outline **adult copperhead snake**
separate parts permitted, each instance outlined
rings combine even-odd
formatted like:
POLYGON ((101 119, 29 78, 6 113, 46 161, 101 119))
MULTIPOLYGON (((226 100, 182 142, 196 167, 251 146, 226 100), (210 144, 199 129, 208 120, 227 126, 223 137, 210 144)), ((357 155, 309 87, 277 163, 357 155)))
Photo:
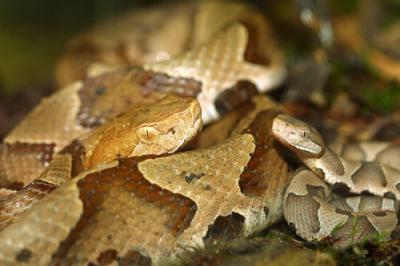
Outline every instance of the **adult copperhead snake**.
MULTIPOLYGON (((264 229, 281 218, 283 204, 286 219, 291 223, 286 204, 292 188, 305 171, 299 171, 291 182, 284 198, 284 190, 290 181, 288 165, 276 147, 274 137, 283 143, 293 120, 285 124, 286 129, 279 134, 275 129, 286 116, 278 115, 283 110, 263 96, 254 96, 248 104, 240 105, 258 92, 263 92, 279 84, 285 78, 285 70, 279 49, 264 50, 266 26, 258 13, 238 5, 221 2, 210 4, 214 8, 230 8, 235 15, 221 20, 220 25, 228 24, 206 42, 186 53, 167 61, 147 63, 140 67, 109 71, 68 86, 46 99, 27 116, 6 138, 1 148, 0 179, 4 191, 0 201, 0 217, 3 228, 0 232, 0 262, 6 265, 21 263, 36 265, 58 264, 73 265, 124 263, 139 264, 161 264, 178 262, 181 255, 189 249, 203 247, 214 228, 233 222, 239 228, 236 233, 247 236, 264 229), (192 98, 164 97, 169 93, 197 98, 202 110, 202 117, 205 124, 218 119, 221 113, 235 110, 226 117, 233 120, 221 120, 217 122, 228 121, 229 127, 220 139, 206 143, 200 141, 196 149, 169 155, 160 153, 174 152, 195 135, 200 128, 198 105, 192 98), (128 116, 139 120, 130 123, 135 134, 125 136, 128 116), (269 66, 263 59, 263 53, 271 53, 269 66), (239 23, 231 23, 236 16, 242 17, 239 23), (242 12, 256 15, 240 16, 242 12), (166 113, 164 119, 159 116, 166 113)), ((368 198, 385 218, 393 214, 395 206, 390 199, 385 200, 382 208, 375 198, 368 198)), ((327 194, 323 200, 327 201, 329 189, 320 179, 315 179, 327 194)), ((321 137, 314 140, 321 146, 318 156, 324 147, 321 137)), ((300 143, 307 149, 314 147, 312 143, 300 143)), ((307 160, 307 166, 314 166, 315 160, 307 160)), ((321 162, 338 163, 324 158, 321 162)), ((352 186, 353 192, 363 187, 352 186)), ((335 153, 326 153, 330 159, 335 153)), ((310 240, 298 230, 300 236, 310 240)), ((294 123, 293 133, 299 124, 294 123)), ((317 239, 313 230, 311 238, 317 239)), ((391 219, 388 223, 398 222, 391 219)))

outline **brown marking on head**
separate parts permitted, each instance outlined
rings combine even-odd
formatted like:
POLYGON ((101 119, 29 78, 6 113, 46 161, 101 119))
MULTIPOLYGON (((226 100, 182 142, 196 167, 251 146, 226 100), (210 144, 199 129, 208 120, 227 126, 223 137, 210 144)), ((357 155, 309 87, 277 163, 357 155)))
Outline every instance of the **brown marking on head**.
POLYGON ((312 127, 304 122, 293 117, 285 114, 280 114, 274 119, 272 127, 272 133, 276 140, 283 144, 284 146, 292 151, 299 156, 304 157, 309 157, 316 158, 320 157, 323 153, 325 149, 325 145, 323 140, 320 134, 312 127))

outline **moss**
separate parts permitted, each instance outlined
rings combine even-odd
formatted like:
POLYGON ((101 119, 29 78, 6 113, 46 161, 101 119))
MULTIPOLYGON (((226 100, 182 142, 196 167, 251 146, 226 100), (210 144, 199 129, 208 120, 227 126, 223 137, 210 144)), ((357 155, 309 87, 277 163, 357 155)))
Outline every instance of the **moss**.
POLYGON ((361 90, 360 94, 361 98, 365 101, 371 106, 379 111, 384 113, 388 113, 392 112, 400 106, 400 84, 393 82, 389 82, 383 89, 372 86, 364 86, 361 90))
POLYGON ((325 92, 328 103, 332 103, 335 99, 338 93, 344 92, 351 96, 356 101, 360 104, 361 110, 360 108, 361 115, 366 116, 376 114, 384 115, 392 112, 400 107, 400 84, 395 81, 388 81, 381 77, 368 63, 363 57, 356 57, 348 54, 344 55, 343 54, 339 56, 331 55, 332 74, 329 78, 327 87, 325 92))

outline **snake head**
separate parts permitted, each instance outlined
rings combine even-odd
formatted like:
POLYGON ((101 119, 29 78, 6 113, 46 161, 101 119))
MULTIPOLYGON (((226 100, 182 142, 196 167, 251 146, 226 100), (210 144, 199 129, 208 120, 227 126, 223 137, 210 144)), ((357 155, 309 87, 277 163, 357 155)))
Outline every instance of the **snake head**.
POLYGON ((190 140, 199 132, 202 127, 201 112, 201 108, 197 100, 190 98, 184 98, 173 96, 168 96, 159 102, 157 106, 148 111, 147 116, 152 117, 148 123, 144 123, 136 130, 136 134, 139 140, 138 144, 134 150, 133 156, 144 155, 150 151, 152 154, 173 153, 184 144, 190 140))
POLYGON ((293 117, 285 114, 279 114, 273 121, 272 129, 272 133, 275 138, 286 147, 295 153, 300 156, 315 157, 321 156, 324 151, 325 146, 323 140, 321 136, 315 129, 304 122, 293 117))
POLYGON ((83 139, 82 142, 86 150, 85 168, 89 168, 98 164, 114 160, 118 158, 123 158, 135 156, 157 155, 174 152, 194 137, 200 130, 202 126, 201 113, 201 107, 197 100, 187 97, 180 97, 172 95, 168 95, 153 103, 144 104, 140 106, 133 107, 120 116, 106 124, 96 129, 83 139))

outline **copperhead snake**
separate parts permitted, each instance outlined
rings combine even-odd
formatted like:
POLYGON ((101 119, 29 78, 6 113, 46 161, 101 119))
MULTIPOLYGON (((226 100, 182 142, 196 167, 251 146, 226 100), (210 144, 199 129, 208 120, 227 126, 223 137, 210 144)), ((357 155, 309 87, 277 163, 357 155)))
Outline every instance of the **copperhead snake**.
MULTIPOLYGON (((5 139, 1 147, 0 172, 0 263, 6 265, 22 263, 29 265, 76 265, 121 263, 142 265, 176 263, 187 250, 202 248, 215 227, 231 222, 239 225, 238 235, 249 236, 266 228, 281 219, 283 213, 287 222, 295 224, 297 234, 307 240, 319 240, 329 235, 338 224, 336 219, 325 226, 323 217, 315 212, 318 206, 327 206, 327 212, 346 218, 360 216, 371 231, 391 231, 397 223, 397 202, 383 197, 391 193, 398 199, 395 169, 388 166, 389 162, 364 164, 359 157, 352 162, 336 155, 325 146, 320 135, 306 124, 280 113, 286 112, 278 104, 259 94, 275 87, 285 79, 286 73, 281 52, 273 43, 265 42, 270 29, 259 13, 246 6, 224 2, 205 2, 198 5, 199 18, 194 19, 198 34, 191 50, 179 55, 168 54, 169 60, 157 62, 141 62, 142 67, 113 67, 67 86, 41 102, 5 139), (320 179, 322 173, 328 183, 345 183, 354 194, 367 190, 376 196, 356 196, 344 201, 340 198, 330 201, 331 188, 320 179), (380 187, 367 182, 351 182, 351 177, 364 166, 370 169, 383 169, 384 176, 373 177, 380 182, 383 177, 392 186, 380 187), (290 168, 277 145, 278 141, 295 153, 312 172, 300 168, 290 181, 290 168), (231 10, 231 15, 222 18, 208 33, 204 33, 205 13, 223 9, 231 10), (190 150, 175 152, 196 136, 190 150), (200 115, 204 124, 216 122, 197 135, 202 126, 200 115), (305 204, 300 208, 296 204, 303 195, 305 204), (210 139, 212 132, 219 132, 218 138, 210 139), (362 210, 348 210, 358 204, 362 210), (340 216, 332 206, 341 207, 340 216), (306 218, 311 225, 302 226, 306 218)), ((339 229, 339 236, 347 236, 348 229, 339 229)))
POLYGON ((363 240, 373 238, 390 239, 390 235, 394 230, 398 222, 397 214, 398 210, 400 170, 398 169, 397 156, 400 151, 397 145, 386 143, 365 143, 349 145, 342 147, 338 155, 325 145, 321 136, 315 129, 303 122, 291 116, 281 114, 273 121, 272 133, 276 139, 295 154, 309 170, 299 169, 295 174, 285 193, 283 205, 285 219, 296 228, 296 234, 309 241, 332 237, 333 245, 344 246, 363 240), (352 193, 347 197, 332 194, 335 188, 352 193), (370 195, 360 195, 366 193, 370 195))

